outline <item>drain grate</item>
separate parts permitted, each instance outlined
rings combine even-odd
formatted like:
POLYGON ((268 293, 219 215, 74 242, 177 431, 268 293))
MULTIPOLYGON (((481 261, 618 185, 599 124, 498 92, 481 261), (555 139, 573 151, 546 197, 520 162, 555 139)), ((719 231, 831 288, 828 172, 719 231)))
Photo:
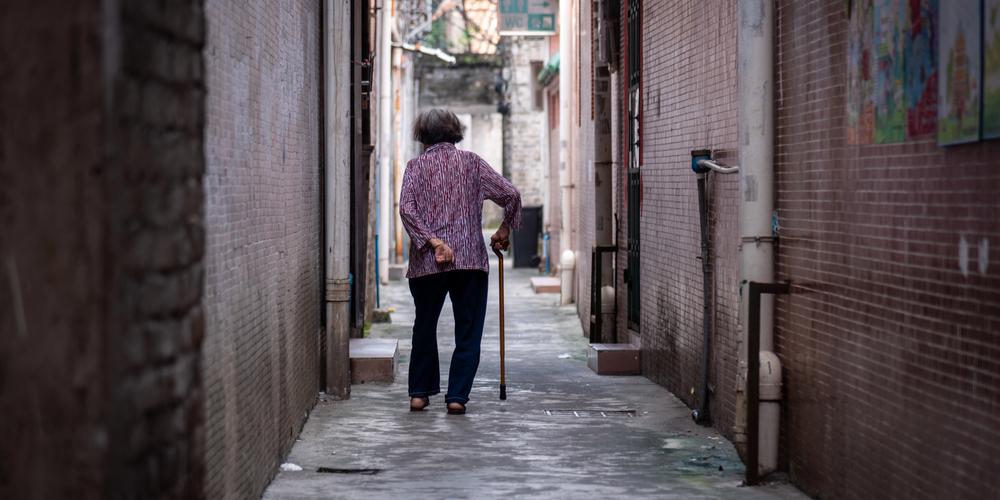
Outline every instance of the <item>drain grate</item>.
POLYGON ((316 472, 322 473, 345 474, 376 475, 383 469, 367 468, 341 468, 319 467, 316 472))
POLYGON ((636 410, 632 409, 617 410, 601 409, 547 409, 543 412, 548 416, 570 416, 578 418, 605 418, 620 417, 631 418, 636 416, 636 410))

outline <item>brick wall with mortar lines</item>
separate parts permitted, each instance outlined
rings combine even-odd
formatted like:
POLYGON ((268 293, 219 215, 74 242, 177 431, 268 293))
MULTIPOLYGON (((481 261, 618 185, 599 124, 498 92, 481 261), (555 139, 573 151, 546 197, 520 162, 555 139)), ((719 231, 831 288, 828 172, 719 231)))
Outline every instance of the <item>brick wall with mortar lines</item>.
MULTIPOLYGON (((200 0, 164 4, 126 0, 118 3, 80 2, 69 8, 62 2, 5 3, 2 13, 4 40, 0 63, 16 51, 19 62, 4 80, 0 118, 4 143, 0 150, 0 220, 19 237, 0 242, 5 265, 5 280, 22 284, 21 310, 14 315, 0 309, 2 379, 34 382, 0 387, 4 416, 0 470, 0 498, 201 498, 202 417, 198 351, 200 347, 203 238, 201 181, 204 167, 202 136, 204 91, 201 52, 204 27, 200 0), (7 170, 10 165, 33 165, 31 169, 7 170), (61 464, 55 475, 51 464, 61 464)), ((1 308, 16 301, 2 296, 1 308)))
POLYGON ((786 390, 782 426, 782 451, 794 482, 810 494, 833 498, 985 498, 995 495, 996 474, 1000 468, 1000 274, 996 249, 1000 240, 1000 140, 944 148, 936 146, 934 137, 889 145, 846 146, 847 12, 843 1, 777 1, 777 205, 781 223, 777 278, 793 282, 793 294, 777 301, 776 347, 784 365, 786 390), (964 274, 959 258, 962 238, 969 243, 969 270, 964 274), (989 244, 980 255, 979 243, 989 244))
MULTIPOLYGON (((643 153, 640 225, 641 257, 641 333, 643 374, 668 388, 691 407, 699 404, 694 393, 700 385, 700 370, 703 347, 703 282, 700 255, 700 231, 696 177, 690 168, 690 150, 711 149, 719 160, 735 164, 737 140, 736 61, 736 3, 717 0, 696 2, 643 1, 642 24, 642 143, 643 153)), ((738 336, 739 278, 737 177, 710 174, 709 189, 714 293, 710 377, 714 392, 709 396, 714 427, 730 434, 734 419, 738 336)))
POLYGON ((208 35, 205 51, 208 89, 206 143, 207 248, 205 365, 207 497, 258 497, 287 453, 316 398, 318 388, 321 278, 320 255, 321 214, 320 205, 320 15, 318 2, 252 3, 210 0, 206 4, 208 35))

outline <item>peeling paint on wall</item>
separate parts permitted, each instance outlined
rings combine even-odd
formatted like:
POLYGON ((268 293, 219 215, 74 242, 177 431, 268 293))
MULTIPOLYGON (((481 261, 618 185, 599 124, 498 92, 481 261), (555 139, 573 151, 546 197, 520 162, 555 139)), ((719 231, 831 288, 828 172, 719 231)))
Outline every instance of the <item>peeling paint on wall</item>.
POLYGON ((744 200, 747 202, 753 202, 757 201, 758 195, 758 183, 754 175, 744 175, 741 180, 743 185, 744 200))
POLYGON ((742 16, 739 18, 744 20, 743 27, 751 30, 754 34, 759 36, 762 34, 764 17, 764 5, 763 0, 759 0, 755 2, 741 2, 741 6, 743 10, 742 16))

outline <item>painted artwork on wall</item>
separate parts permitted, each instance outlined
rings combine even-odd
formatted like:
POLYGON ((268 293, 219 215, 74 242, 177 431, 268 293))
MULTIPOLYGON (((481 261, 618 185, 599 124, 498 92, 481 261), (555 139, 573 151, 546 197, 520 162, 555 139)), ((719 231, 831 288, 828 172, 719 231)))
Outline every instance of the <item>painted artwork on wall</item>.
POLYGON ((873 43, 875 51, 874 101, 875 113, 874 142, 880 144, 898 142, 905 140, 906 108, 904 101, 904 34, 907 8, 904 0, 874 0, 874 26, 873 43))
POLYGON ((873 140, 875 121, 875 114, 873 96, 874 89, 873 74, 872 29, 873 23, 873 0, 855 0, 849 22, 847 78, 847 143, 853 145, 871 144, 873 140))
POLYGON ((983 14, 984 14, 983 31, 984 36, 983 45, 983 121, 983 138, 1000 138, 1000 0, 985 0, 983 14))
POLYGON ((941 146, 975 141, 979 139, 980 117, 980 56, 982 48, 980 33, 981 25, 981 0, 948 0, 940 4, 938 71, 940 77, 938 103, 938 142, 941 146))
POLYGON ((937 127, 938 71, 937 57, 938 9, 939 0, 912 0, 907 2, 907 21, 904 33, 904 54, 905 74, 904 91, 906 107, 906 140, 933 136, 937 127))

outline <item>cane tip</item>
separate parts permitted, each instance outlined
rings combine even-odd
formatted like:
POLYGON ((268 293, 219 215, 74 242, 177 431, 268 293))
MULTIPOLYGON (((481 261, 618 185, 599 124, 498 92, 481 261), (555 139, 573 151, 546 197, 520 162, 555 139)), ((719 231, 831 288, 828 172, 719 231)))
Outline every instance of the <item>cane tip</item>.
POLYGON ((500 400, 506 400, 507 398, 506 390, 506 386, 501 384, 500 389, 500 400))

